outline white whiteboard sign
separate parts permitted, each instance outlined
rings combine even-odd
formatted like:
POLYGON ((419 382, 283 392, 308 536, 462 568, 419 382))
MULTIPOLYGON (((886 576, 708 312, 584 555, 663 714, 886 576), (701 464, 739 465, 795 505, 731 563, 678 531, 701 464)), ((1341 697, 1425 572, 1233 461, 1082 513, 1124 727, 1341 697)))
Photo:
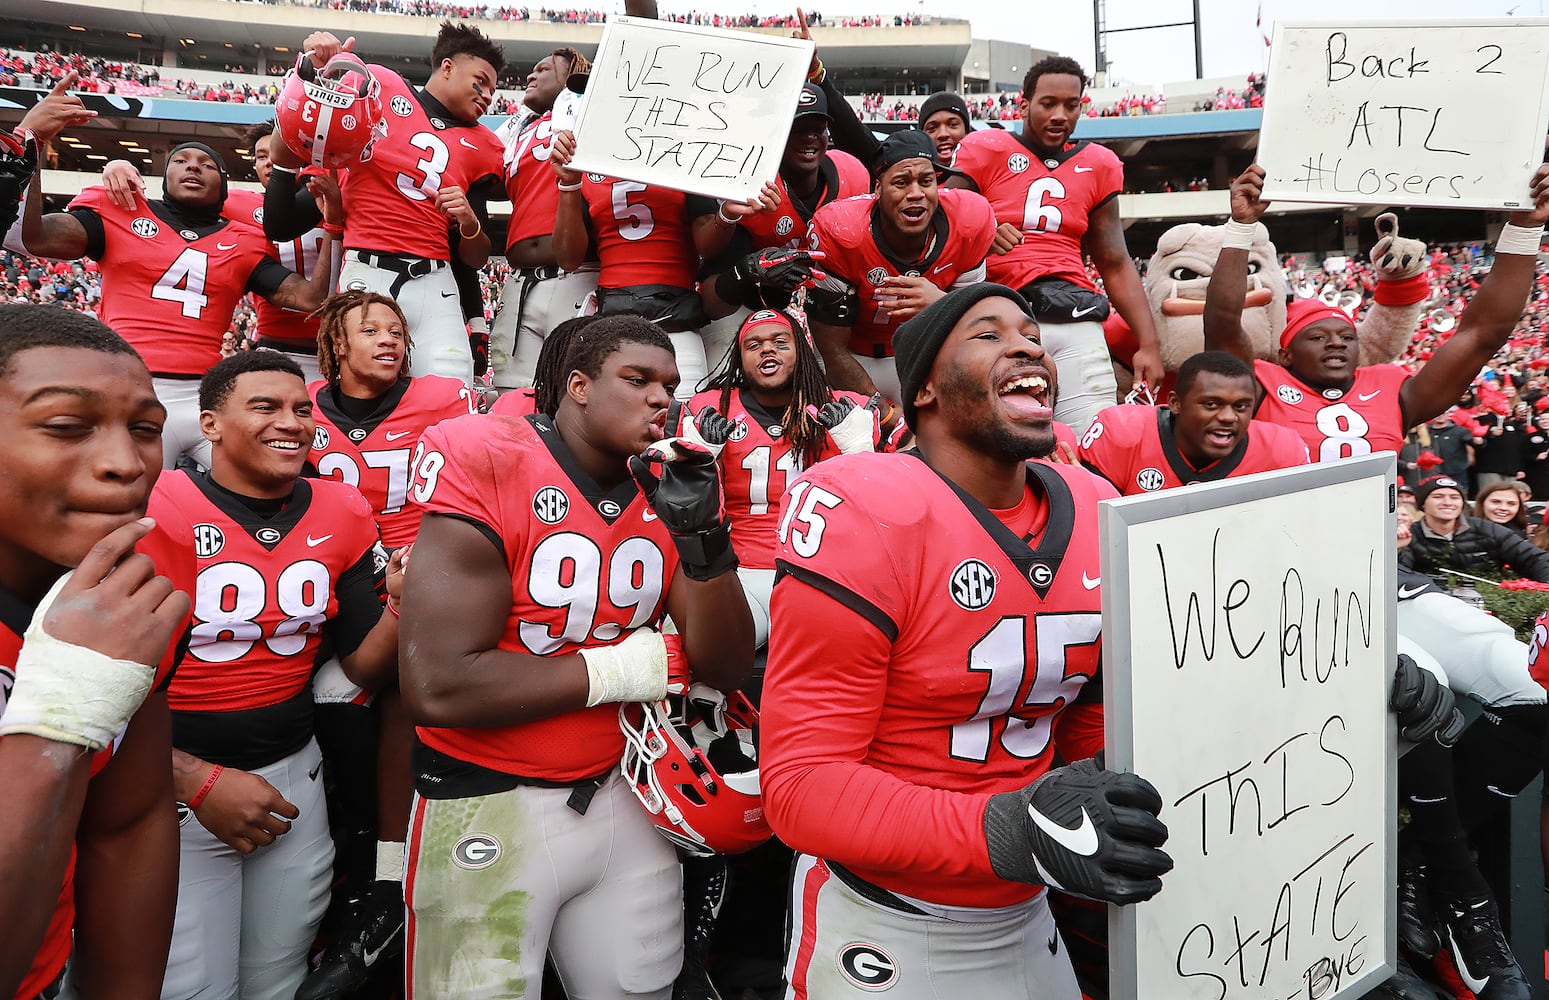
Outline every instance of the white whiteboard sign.
POLYGON ((1546 129, 1549 125, 1549 18, 1436 21, 1276 23, 1257 159, 1266 171, 1265 197, 1280 200, 1376 205, 1523 209, 1531 206, 1530 179, 1544 157, 1546 129))
POLYGON ((1395 647, 1392 607, 1395 583, 1394 456, 1376 455, 1102 504, 1105 703, 1109 767, 1143 775, 1160 791, 1174 870, 1163 878, 1163 891, 1145 904, 1109 908, 1113 995, 1154 1000, 1279 1000, 1362 996, 1395 969, 1396 724, 1388 708, 1395 647))
POLYGON ((576 131, 575 169, 732 200, 747 200, 776 176, 814 46, 810 41, 617 16, 610 18, 600 43, 576 131))

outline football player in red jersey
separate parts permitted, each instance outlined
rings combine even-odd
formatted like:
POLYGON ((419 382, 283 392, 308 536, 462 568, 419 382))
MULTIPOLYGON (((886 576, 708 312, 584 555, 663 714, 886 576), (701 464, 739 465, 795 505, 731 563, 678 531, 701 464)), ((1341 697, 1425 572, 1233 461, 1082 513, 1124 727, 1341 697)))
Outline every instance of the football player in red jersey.
MULTIPOLYGON (((221 215, 227 195, 227 170, 218 153, 201 143, 184 141, 169 153, 163 198, 145 203, 142 211, 123 211, 99 185, 84 189, 63 213, 42 213, 41 182, 29 185, 21 238, 33 255, 66 259, 90 257, 102 263, 101 317, 135 347, 151 370, 159 397, 169 412, 163 435, 164 464, 169 468, 184 454, 207 465, 209 449, 198 428, 197 385, 199 377, 220 358, 220 346, 238 300, 249 290, 282 307, 310 312, 325 299, 331 278, 330 256, 323 252, 310 279, 294 273, 272 257, 272 247, 258 230, 229 221, 221 215)), ((55 137, 38 131, 39 141, 55 137)))
POLYGON ((1117 198, 1123 186, 1123 165, 1108 148, 1070 137, 1081 117, 1086 76, 1078 63, 1067 57, 1052 56, 1035 63, 1024 78, 1025 123, 1021 134, 991 128, 968 134, 957 147, 954 166, 967 176, 948 183, 976 188, 991 201, 1000 224, 988 269, 989 279, 1020 290, 1035 310, 1050 354, 1060 369, 1063 390, 1055 416, 1082 434, 1097 412, 1115 402, 1116 387, 1101 324, 1113 304, 1135 333, 1139 346, 1134 359, 1135 384, 1160 385, 1164 374, 1150 306, 1125 241, 1117 198), (1103 280, 1104 293, 1097 292, 1084 267, 1083 254, 1091 256, 1103 280))
POLYGON ((1084 465, 1113 484, 1124 496, 1138 494, 1308 464, 1310 460, 1303 440, 1289 429, 1251 419, 1257 392, 1251 366, 1235 356, 1216 350, 1192 355, 1180 367, 1166 407, 1153 407, 1119 404, 1101 411, 1081 440, 1080 459, 1084 465))
POLYGON ((972 191, 940 190, 939 181, 948 173, 928 136, 915 129, 894 132, 882 145, 873 167, 875 194, 828 204, 815 213, 807 234, 807 248, 823 253, 826 276, 817 282, 808 304, 814 339, 824 359, 830 382, 836 387, 868 395, 881 392, 889 402, 884 425, 890 429, 896 421, 899 389, 891 342, 898 325, 941 297, 945 290, 985 280, 985 259, 995 237, 994 216, 988 201, 972 191))
POLYGON ((382 553, 369 505, 354 487, 332 481, 299 479, 316 426, 300 368, 282 353, 244 352, 220 361, 201 381, 202 425, 213 446, 209 473, 169 472, 157 485, 150 510, 174 510, 192 524, 199 573, 189 654, 169 689, 173 726, 172 770, 176 799, 187 807, 180 831, 178 912, 162 997, 235 996, 291 1000, 306 971, 306 956, 326 908, 333 856, 320 774, 322 759, 313 736, 311 678, 327 643, 352 681, 373 688, 392 681, 397 655, 397 618, 384 613, 378 591, 384 567, 389 601, 401 582, 401 556, 382 553))
MULTIPOLYGON (((410 333, 418 344, 413 374, 439 374, 473 382, 473 357, 465 330, 463 309, 449 262, 454 257, 477 269, 489 258, 486 201, 502 196, 503 146, 495 134, 477 120, 490 106, 504 58, 501 47, 471 26, 443 22, 432 51, 433 73, 423 89, 415 88, 394 71, 374 64, 370 68, 381 89, 387 133, 371 142, 344 182, 344 262, 338 287, 378 291, 397 300, 410 321, 410 333)), ((265 230, 277 238, 289 226, 301 159, 282 141, 270 149, 275 173, 265 192, 265 230)), ((339 52, 353 50, 354 37, 342 42, 330 32, 313 32, 302 45, 312 56, 298 65, 299 72, 320 68, 339 52)))
POLYGON ((552 235, 559 197, 557 175, 546 165, 555 130, 553 108, 571 73, 589 73, 591 63, 574 48, 560 47, 538 61, 528 78, 523 103, 529 114, 511 118, 502 130, 505 137, 505 185, 513 208, 507 230, 506 258, 513 270, 503 289, 502 306, 491 332, 491 361, 495 387, 505 390, 530 387, 544 338, 561 322, 576 315, 588 296, 596 289, 598 276, 596 261, 585 261, 573 272, 558 267, 552 235))
POLYGON ((951 164, 954 160, 957 148, 965 137, 972 131, 971 119, 968 107, 962 97, 954 92, 944 91, 933 93, 921 104, 918 119, 918 127, 930 137, 936 145, 940 161, 951 164))
POLYGON ((420 739, 406 891, 410 908, 408 998, 482 994, 537 995, 547 950, 572 996, 667 998, 682 964, 680 869, 673 847, 658 833, 618 771, 624 745, 616 705, 660 698, 684 668, 700 681, 729 690, 746 677, 753 655, 751 619, 737 577, 712 458, 691 443, 663 437, 678 377, 670 340, 640 317, 610 316, 596 321, 571 343, 564 389, 555 413, 521 418, 482 416, 446 421, 426 433, 412 496, 426 509, 404 600, 403 691, 420 739), (667 637, 657 630, 668 612, 681 634, 667 637))
POLYGON ((161 984, 176 892, 176 830, 166 758, 169 746, 165 683, 186 625, 193 574, 189 528, 169 518, 155 524, 142 519, 161 464, 160 429, 164 415, 144 364, 125 341, 99 322, 74 312, 32 305, 0 307, 0 424, 7 472, 0 482, 0 799, 0 909, 7 929, 0 943, 0 997, 32 1000, 54 985, 74 948, 73 981, 84 996, 157 997, 161 984))
POLYGON ((1304 438, 1314 461, 1329 461, 1381 451, 1399 451, 1408 428, 1426 422, 1449 408, 1510 336, 1532 289, 1544 221, 1549 215, 1549 165, 1540 166, 1532 180, 1533 210, 1514 212, 1496 247, 1496 262, 1459 319, 1456 332, 1413 374, 1399 365, 1361 366, 1355 326, 1347 314, 1318 300, 1299 300, 1290 307, 1276 363, 1257 359, 1240 323, 1249 251, 1232 245, 1246 242, 1269 203, 1261 199, 1264 170, 1253 164, 1232 182, 1232 219, 1205 297, 1204 332, 1206 349, 1226 350, 1251 363, 1263 392, 1254 416, 1288 427, 1304 438))
POLYGON ((783 507, 762 726, 764 802, 775 833, 798 851, 787 966, 788 997, 862 997, 884 988, 911 1000, 977 987, 985 996, 1072 1000, 1080 995, 1041 888, 1046 885, 1121 904, 1154 896, 1170 866, 1156 790, 1136 775, 1107 772, 1091 759, 1102 739, 1100 602, 1097 502, 1116 493, 1086 470, 1028 460, 1054 449, 1049 375, 1028 305, 1009 288, 983 282, 949 292, 899 329, 895 344, 905 419, 917 435, 918 451, 899 456, 845 455, 820 463, 792 484, 783 507), (1080 827, 1091 816, 1089 845, 1058 834, 1080 827))

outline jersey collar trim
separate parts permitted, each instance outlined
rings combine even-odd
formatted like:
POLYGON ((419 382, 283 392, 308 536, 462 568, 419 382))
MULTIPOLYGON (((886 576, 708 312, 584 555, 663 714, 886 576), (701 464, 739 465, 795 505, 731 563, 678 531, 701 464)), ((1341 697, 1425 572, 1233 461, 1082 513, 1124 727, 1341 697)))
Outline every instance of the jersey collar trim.
POLYGON ((1182 454, 1177 446, 1173 425, 1173 415, 1169 407, 1157 407, 1157 427, 1163 453, 1169 465, 1182 484, 1186 485, 1196 482, 1215 482, 1227 479, 1242 464, 1250 443, 1250 432, 1245 432, 1229 454, 1202 469, 1195 469, 1182 454))
POLYGON ((925 258, 914 262, 905 262, 892 252, 883 235, 879 201, 875 201, 870 214, 871 236, 880 254, 902 275, 912 271, 920 275, 926 275, 931 267, 945 249, 950 231, 950 225, 946 212, 939 204, 931 219, 931 232, 925 258))
POLYGON ((1036 164, 1047 172, 1051 173, 1072 158, 1089 144, 1089 140, 1082 139, 1073 141, 1068 146, 1052 156, 1045 156, 1033 147, 1024 134, 1016 133, 1017 140, 1027 151, 1036 164), (1056 166, 1051 168, 1046 164, 1046 159, 1052 159, 1056 161, 1056 166))
POLYGON ((426 89, 420 88, 415 91, 416 97, 427 117, 432 119, 431 123, 434 128, 436 122, 444 123, 445 128, 472 128, 480 123, 456 118, 452 116, 448 109, 426 89))
POLYGON ((360 442, 351 442, 359 445, 384 421, 393 414, 411 385, 411 380, 401 380, 378 399, 376 407, 364 420, 357 422, 345 412, 339 402, 340 389, 336 386, 328 386, 318 393, 317 404, 329 421, 348 436, 349 429, 361 428, 366 432, 360 442))
POLYGON ((762 405, 745 386, 738 389, 738 399, 742 408, 765 428, 783 425, 784 413, 776 414, 762 405))
POLYGON ((817 170, 819 181, 810 203, 804 199, 787 185, 783 173, 778 175, 781 191, 796 210, 803 222, 810 222, 817 209, 837 199, 840 191, 840 180, 837 167, 826 153, 820 161, 817 170))
POLYGON ((641 497, 638 486, 630 476, 609 490, 601 487, 582 469, 550 418, 545 415, 532 414, 524 417, 533 427, 563 473, 587 500, 600 518, 610 525, 617 521, 637 498, 641 497), (618 509, 611 515, 604 511, 605 502, 618 509))
POLYGON ((239 495, 220 486, 206 473, 188 476, 206 499, 269 551, 277 547, 289 531, 297 525, 308 510, 313 493, 310 483, 304 477, 296 481, 291 498, 279 512, 267 516, 257 512, 242 503, 239 495), (259 534, 264 529, 273 529, 278 535, 268 542, 259 534))

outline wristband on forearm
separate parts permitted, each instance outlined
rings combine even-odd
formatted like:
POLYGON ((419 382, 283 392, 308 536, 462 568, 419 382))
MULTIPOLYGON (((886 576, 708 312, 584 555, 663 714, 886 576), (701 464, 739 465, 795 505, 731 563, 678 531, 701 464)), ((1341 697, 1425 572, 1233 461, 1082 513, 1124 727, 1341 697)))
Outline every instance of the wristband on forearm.
POLYGON ((721 524, 707 530, 694 533, 673 533, 672 537, 679 554, 681 565, 686 576, 697 581, 708 581, 738 568, 739 562, 730 540, 730 521, 724 518, 721 524))
POLYGON ((1428 270, 1409 278, 1394 280, 1378 280, 1374 292, 1374 299, 1377 304, 1388 306, 1408 306, 1424 301, 1430 294, 1430 283, 1428 270))
POLYGON ((1233 249, 1250 250, 1254 244, 1261 227, 1260 223, 1241 223, 1233 219, 1228 219, 1223 226, 1223 234, 1222 249, 1233 249))
POLYGON ((1508 223, 1503 226, 1494 246, 1497 253, 1504 253, 1536 256, 1540 251, 1544 234, 1544 227, 1521 227, 1508 223))

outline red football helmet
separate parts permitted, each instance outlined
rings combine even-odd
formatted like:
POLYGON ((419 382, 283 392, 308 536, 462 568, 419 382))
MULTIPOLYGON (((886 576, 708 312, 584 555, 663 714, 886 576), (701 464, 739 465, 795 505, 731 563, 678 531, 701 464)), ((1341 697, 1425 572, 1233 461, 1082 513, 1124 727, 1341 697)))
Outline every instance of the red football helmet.
POLYGON ((704 684, 694 683, 685 695, 671 695, 658 703, 620 705, 619 720, 627 742, 620 768, 659 831, 676 845, 694 855, 742 853, 761 844, 773 836, 761 804, 754 732, 758 713, 740 692, 725 694, 704 684))
MULTIPOLYGON (((364 63, 351 53, 339 53, 315 73, 314 80, 304 81, 295 68, 288 74, 276 106, 277 133, 294 153, 315 167, 343 168, 359 161, 369 142, 385 127, 378 83, 364 63)), ((304 53, 300 58, 311 58, 304 53)))

